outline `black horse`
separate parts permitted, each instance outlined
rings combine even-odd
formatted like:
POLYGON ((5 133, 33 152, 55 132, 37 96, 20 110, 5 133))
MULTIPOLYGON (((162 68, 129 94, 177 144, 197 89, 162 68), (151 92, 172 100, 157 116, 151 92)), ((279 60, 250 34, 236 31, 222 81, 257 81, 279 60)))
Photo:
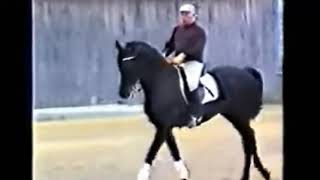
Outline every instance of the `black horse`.
MULTIPOLYGON (((175 162, 175 166, 180 174, 180 179, 189 179, 189 171, 182 160, 173 134, 172 129, 176 127, 184 127, 188 125, 189 117, 188 106, 181 92, 179 84, 179 78, 177 68, 167 62, 160 52, 145 42, 135 41, 129 42, 124 46, 116 40, 116 47, 118 51, 117 61, 121 77, 119 92, 120 98, 128 98, 134 91, 137 83, 139 82, 145 94, 144 111, 148 117, 150 122, 155 126, 156 132, 152 143, 146 156, 144 165, 141 169, 138 175, 138 180, 149 179, 151 166, 159 149, 165 141, 175 162)), ((250 120, 254 119, 260 111, 262 106, 263 83, 261 75, 258 71, 250 67, 240 68, 228 66, 221 66, 209 70, 208 73, 216 78, 219 88, 220 94, 218 99, 203 105, 204 113, 203 123, 209 120, 216 115, 220 114, 230 121, 235 128, 241 134, 245 158, 243 173, 241 180, 248 180, 251 161, 252 156, 254 161, 255 166, 266 180, 270 179, 270 172, 263 166, 257 152, 255 133, 250 126, 250 120)))

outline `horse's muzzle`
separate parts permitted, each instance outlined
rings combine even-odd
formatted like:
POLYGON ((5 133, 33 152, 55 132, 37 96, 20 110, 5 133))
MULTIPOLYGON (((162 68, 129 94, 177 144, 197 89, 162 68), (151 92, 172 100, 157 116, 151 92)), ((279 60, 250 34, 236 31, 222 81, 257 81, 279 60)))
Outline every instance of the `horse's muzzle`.
POLYGON ((128 88, 121 88, 119 92, 120 97, 124 99, 132 98, 134 95, 134 93, 139 92, 143 89, 137 84, 139 83, 136 83, 136 84, 128 88))
POLYGON ((128 99, 130 97, 131 93, 130 91, 126 90, 120 90, 119 92, 119 96, 124 99, 128 99))

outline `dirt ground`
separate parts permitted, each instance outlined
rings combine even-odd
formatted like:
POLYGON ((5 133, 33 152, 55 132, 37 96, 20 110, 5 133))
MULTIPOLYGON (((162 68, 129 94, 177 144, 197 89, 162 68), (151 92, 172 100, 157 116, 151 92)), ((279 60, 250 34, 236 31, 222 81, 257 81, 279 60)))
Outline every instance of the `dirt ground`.
MULTIPOLYGON (((152 125, 148 123, 145 115, 125 118, 86 119, 67 121, 52 121, 48 122, 34 123, 34 175, 36 180, 135 180, 137 172, 143 163, 144 158, 153 137, 154 129, 152 125)), ((230 123, 220 116, 216 116, 212 120, 198 128, 192 129, 176 129, 174 130, 183 159, 186 161, 191 171, 191 179, 196 180, 240 180, 244 162, 244 154, 242 148, 240 136, 230 123)), ((251 124, 255 130, 260 156, 263 163, 271 172, 272 180, 282 180, 282 106, 266 106, 256 121, 251 124)), ((163 145, 159 152, 152 171, 152 180, 179 180, 174 167, 166 145, 163 145)), ((252 165, 251 172, 251 180, 260 180, 264 179, 252 165)))

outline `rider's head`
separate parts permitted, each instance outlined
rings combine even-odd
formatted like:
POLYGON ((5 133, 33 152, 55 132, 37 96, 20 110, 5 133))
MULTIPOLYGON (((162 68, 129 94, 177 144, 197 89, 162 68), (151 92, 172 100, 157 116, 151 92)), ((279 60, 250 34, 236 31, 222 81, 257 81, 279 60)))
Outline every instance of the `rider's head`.
POLYGON ((183 25, 188 25, 194 23, 196 20, 197 15, 196 14, 196 9, 194 5, 190 4, 184 4, 180 7, 179 11, 180 15, 180 23, 183 25))

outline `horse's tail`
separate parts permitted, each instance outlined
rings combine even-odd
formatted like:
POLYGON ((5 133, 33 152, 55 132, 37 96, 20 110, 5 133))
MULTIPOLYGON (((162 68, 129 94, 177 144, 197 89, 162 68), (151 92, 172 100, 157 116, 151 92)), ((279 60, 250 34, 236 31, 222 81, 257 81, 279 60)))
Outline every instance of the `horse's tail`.
POLYGON ((254 68, 250 67, 245 67, 244 69, 248 71, 249 73, 253 75, 255 79, 259 82, 259 88, 261 91, 262 93, 263 91, 263 80, 261 72, 254 68))

